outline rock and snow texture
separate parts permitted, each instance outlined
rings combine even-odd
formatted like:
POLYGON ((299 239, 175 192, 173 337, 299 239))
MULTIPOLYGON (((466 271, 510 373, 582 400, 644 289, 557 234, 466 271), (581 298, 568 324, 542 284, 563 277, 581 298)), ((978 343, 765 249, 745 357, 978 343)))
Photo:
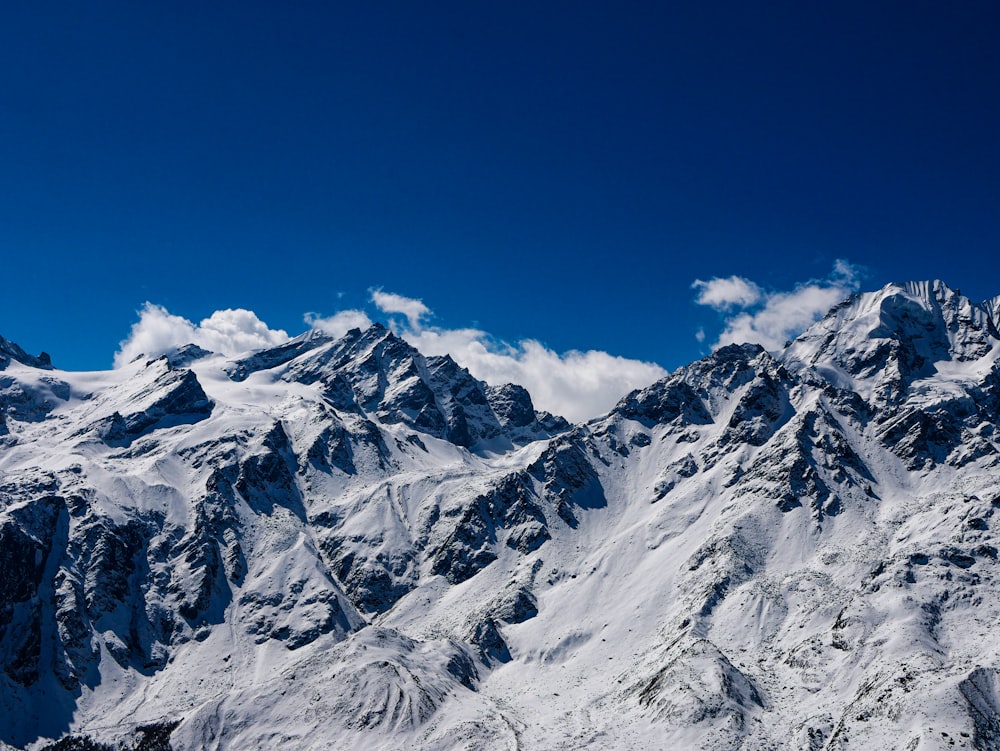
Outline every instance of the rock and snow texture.
POLYGON ((1000 749, 1000 544, 994 531, 1000 522, 1000 298, 979 305, 935 282, 891 286, 848 299, 780 352, 733 344, 625 398, 607 415, 580 426, 535 411, 524 388, 479 383, 448 357, 425 357, 379 325, 334 339, 315 331, 269 350, 230 360, 195 347, 105 373, 69 373, 0 338, 0 748, 263 749, 1000 749))

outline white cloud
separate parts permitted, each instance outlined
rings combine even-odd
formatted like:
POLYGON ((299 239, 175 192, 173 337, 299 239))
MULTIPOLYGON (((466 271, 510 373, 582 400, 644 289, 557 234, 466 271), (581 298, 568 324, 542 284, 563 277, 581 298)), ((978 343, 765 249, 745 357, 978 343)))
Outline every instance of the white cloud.
POLYGON ((753 282, 742 277, 731 276, 726 278, 713 278, 707 281, 696 279, 690 287, 699 291, 696 300, 698 304, 710 306, 717 310, 727 310, 735 307, 744 308, 752 306, 761 300, 763 293, 760 287, 753 282))
POLYGON ((349 309, 341 311, 329 317, 322 317, 314 313, 307 313, 304 317, 304 321, 311 327, 322 331, 336 338, 341 337, 353 328, 366 329, 371 326, 372 322, 368 315, 360 310, 349 309))
POLYGON ((120 343, 119 349, 114 358, 114 367, 120 367, 141 355, 155 357, 185 344, 192 343, 209 350, 230 356, 247 351, 276 345, 287 341, 289 337, 285 331, 271 329, 251 311, 243 309, 229 309, 217 311, 196 325, 185 318, 171 314, 162 306, 146 302, 139 312, 139 321, 133 324, 129 337, 120 343))
POLYGON ((238 354, 246 351, 279 345, 290 338, 284 330, 271 330, 254 312, 244 309, 226 309, 213 312, 210 317, 201 321, 197 330, 198 338, 195 343, 214 352, 230 355, 238 354))
POLYGON ((385 292, 380 289, 371 290, 371 300, 380 311, 389 314, 398 313, 404 315, 407 319, 409 328, 414 331, 420 331, 422 324, 422 319, 430 314, 430 310, 421 300, 385 292))
POLYGON ((604 413, 631 390, 646 386, 665 376, 667 372, 656 364, 614 356, 602 351, 571 351, 560 354, 533 340, 524 340, 514 345, 494 341, 487 333, 477 329, 433 329, 403 332, 404 337, 425 355, 449 354, 477 378, 494 385, 512 382, 524 386, 530 393, 535 407, 563 416, 573 421, 582 421, 604 413))
POLYGON ((834 267, 829 278, 830 283, 848 290, 851 293, 856 292, 860 287, 861 278, 863 275, 863 267, 854 265, 843 259, 837 259, 834 264, 834 267))
POLYGON ((850 291, 831 286, 806 285, 791 292, 769 294, 763 308, 753 313, 743 312, 727 320, 726 327, 716 343, 716 347, 731 343, 755 342, 772 351, 779 349, 821 317, 832 307, 849 295, 850 291))
POLYGON ((772 351, 781 349, 787 341, 795 337, 824 315, 831 308, 858 289, 860 270, 846 261, 837 260, 831 273, 825 280, 813 280, 799 285, 791 291, 762 292, 755 283, 733 276, 726 280, 713 280, 707 283, 698 281, 692 286, 701 290, 695 302, 726 311, 733 305, 751 309, 725 316, 723 331, 712 348, 716 348, 732 343, 758 343, 772 351), (726 298, 721 290, 718 296, 705 298, 706 287, 716 281, 730 282, 734 280, 746 282, 760 293, 759 297, 752 303, 739 303, 734 293, 728 306, 719 303, 726 298))

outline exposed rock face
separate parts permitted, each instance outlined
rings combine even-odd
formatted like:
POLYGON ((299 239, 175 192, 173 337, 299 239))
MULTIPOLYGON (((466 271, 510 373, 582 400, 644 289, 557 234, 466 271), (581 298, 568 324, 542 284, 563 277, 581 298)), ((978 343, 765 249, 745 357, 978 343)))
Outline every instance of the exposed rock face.
POLYGON ((68 383, 53 377, 44 375, 40 376, 33 382, 26 383, 11 375, 0 374, 0 416, 5 424, 7 419, 25 422, 36 422, 45 419, 46 415, 60 403, 70 399, 70 388, 68 383))
POLYGON ((0 370, 5 370, 12 361, 37 369, 52 370, 52 365, 51 360, 48 354, 43 352, 37 357, 28 354, 20 347, 16 344, 0 336, 0 370))
POLYGON ((999 541, 994 533, 1000 501, 1000 340, 997 299, 979 306, 937 282, 897 285, 849 299, 779 353, 751 345, 730 345, 621 400, 610 414, 576 427, 536 410, 523 387, 483 385, 449 357, 425 357, 380 325, 333 339, 317 331, 233 361, 191 346, 99 377, 62 372, 0 338, 0 718, 0 745, 53 749, 442 748, 572 748, 835 749, 1000 748, 999 541))
POLYGON ((192 343, 189 343, 179 348, 175 351, 167 355, 168 361, 171 368, 177 369, 186 367, 197 360, 212 355, 213 353, 192 343))
POLYGON ((8 510, 0 524, 0 634, 0 667, 10 680, 22 686, 30 686, 39 681, 44 634, 44 600, 52 597, 51 582, 45 580, 61 520, 65 525, 65 507, 57 496, 45 496, 34 503, 19 505, 8 510))

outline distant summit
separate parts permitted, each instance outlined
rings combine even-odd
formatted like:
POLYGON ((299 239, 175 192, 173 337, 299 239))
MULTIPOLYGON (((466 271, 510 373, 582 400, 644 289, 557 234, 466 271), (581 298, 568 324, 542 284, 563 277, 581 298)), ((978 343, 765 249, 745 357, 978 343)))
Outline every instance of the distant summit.
POLYGON ((16 344, 0 336, 0 370, 6 368, 12 360, 28 366, 43 369, 51 369, 52 365, 50 357, 47 353, 43 352, 37 357, 28 354, 16 344))

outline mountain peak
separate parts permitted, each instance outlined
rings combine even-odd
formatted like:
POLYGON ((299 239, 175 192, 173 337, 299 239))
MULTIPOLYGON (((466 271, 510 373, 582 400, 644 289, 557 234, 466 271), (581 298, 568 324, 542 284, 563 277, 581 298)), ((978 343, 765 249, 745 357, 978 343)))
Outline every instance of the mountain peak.
POLYGON ((45 352, 40 353, 37 357, 30 355, 15 343, 0 336, 0 370, 6 368, 12 360, 31 367, 48 370, 52 369, 51 357, 45 352))
POLYGON ((195 361, 216 354, 193 343, 188 343, 166 354, 167 359, 171 368, 181 368, 186 367, 195 361))
POLYGON ((933 371, 933 363, 946 361, 967 362, 978 360, 993 350, 998 342, 993 309, 974 303, 939 280, 887 285, 878 291, 856 294, 835 307, 823 318, 803 333, 785 349, 781 359, 791 367, 811 366, 822 370, 841 386, 851 382, 883 379, 888 376, 906 383, 933 371))
POLYGON ((229 365, 226 370, 233 381, 244 381, 253 373, 271 371, 274 379, 308 385, 321 384, 324 395, 337 410, 360 412, 387 424, 400 424, 463 447, 521 444, 560 432, 566 427, 561 421, 536 413, 527 398, 531 419, 522 416, 525 395, 509 391, 492 391, 448 355, 424 357, 413 345, 381 324, 374 324, 364 330, 352 329, 338 339, 313 331, 274 348, 259 351, 229 365))

